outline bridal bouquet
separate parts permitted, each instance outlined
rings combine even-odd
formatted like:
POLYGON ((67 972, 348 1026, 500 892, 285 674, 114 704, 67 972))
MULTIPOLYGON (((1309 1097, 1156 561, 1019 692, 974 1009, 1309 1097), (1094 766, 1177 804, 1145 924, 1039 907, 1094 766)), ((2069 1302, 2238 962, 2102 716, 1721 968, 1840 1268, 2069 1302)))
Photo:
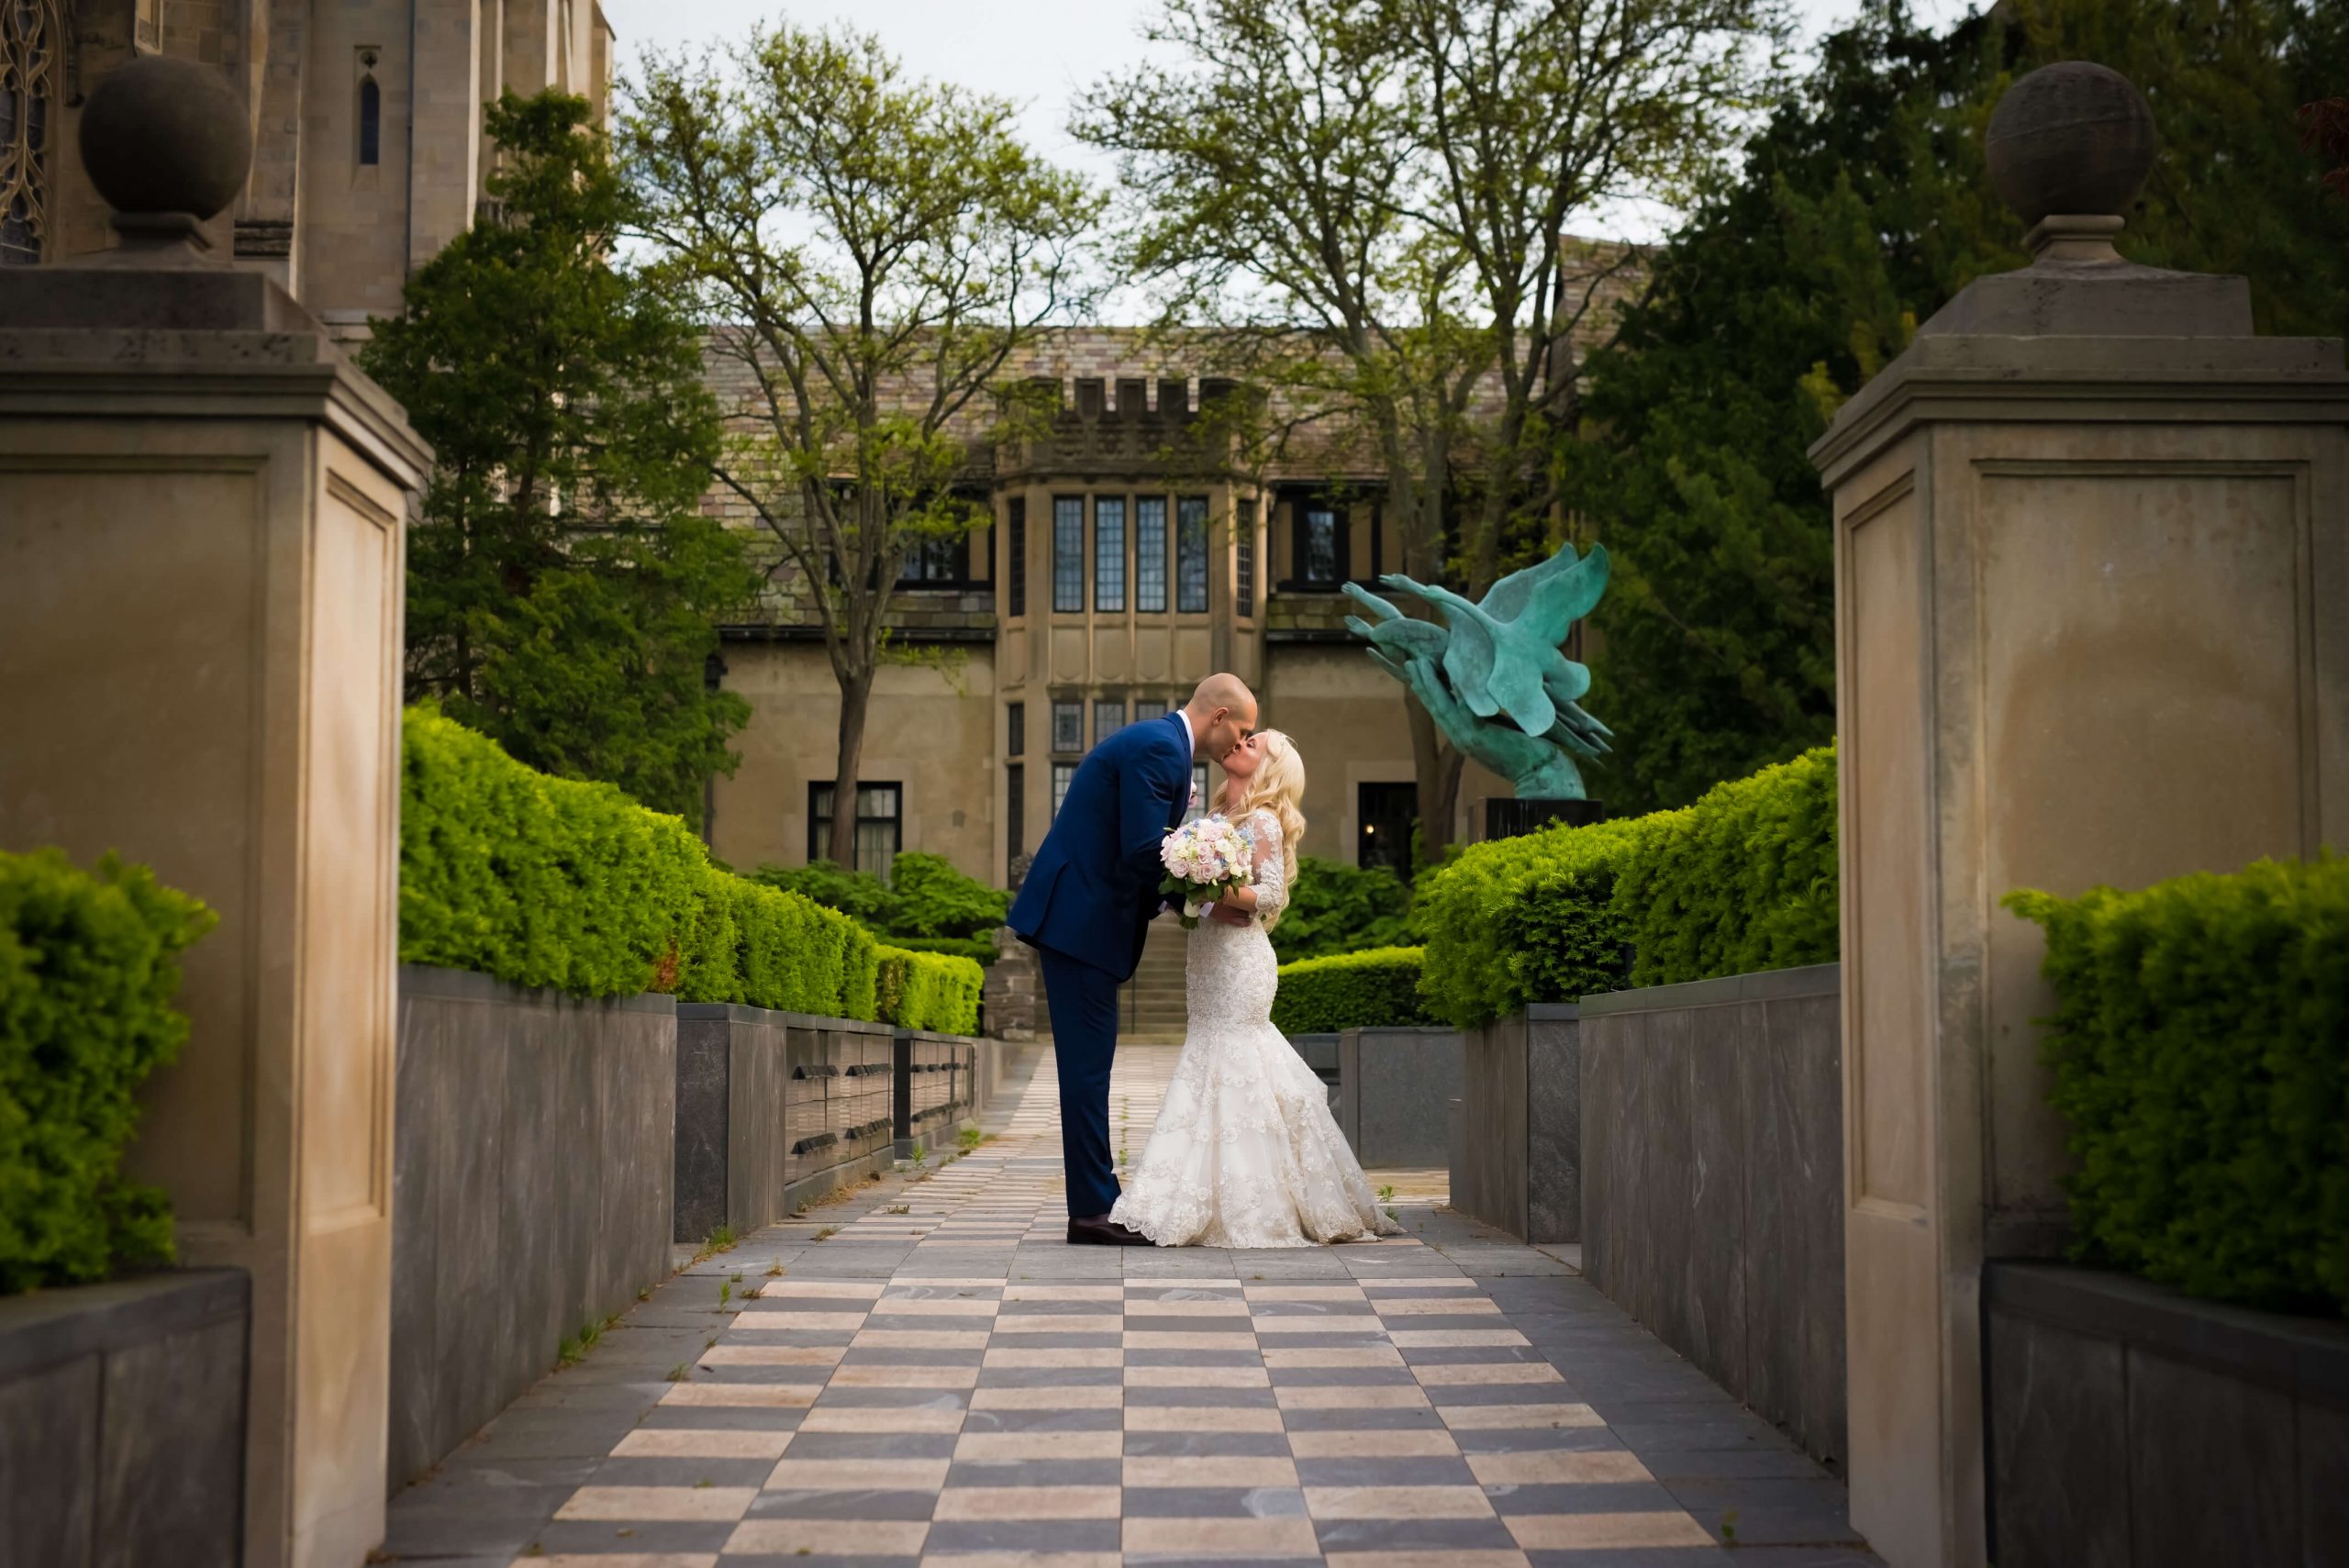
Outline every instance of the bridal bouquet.
POLYGON ((1252 883, 1252 852, 1249 842, 1237 828, 1219 817, 1208 816, 1195 820, 1170 832, 1162 842, 1161 860, 1168 873, 1161 887, 1162 893, 1182 895, 1181 922, 1186 929, 1196 927, 1202 907, 1220 894, 1252 883))

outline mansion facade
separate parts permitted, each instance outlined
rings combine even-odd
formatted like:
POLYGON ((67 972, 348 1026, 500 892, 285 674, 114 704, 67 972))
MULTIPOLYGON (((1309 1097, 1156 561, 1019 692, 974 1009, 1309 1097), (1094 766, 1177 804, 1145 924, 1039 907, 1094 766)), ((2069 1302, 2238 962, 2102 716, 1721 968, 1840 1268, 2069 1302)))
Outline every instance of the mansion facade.
MULTIPOLYGON (((1294 737, 1307 768, 1305 855, 1407 871, 1418 803, 1403 687, 1374 663, 1343 620, 1355 607, 1342 589, 1404 568, 1400 543, 1381 513, 1378 473, 1338 441, 1248 481, 1174 460, 1207 403, 1239 393, 1233 383, 1188 375, 1140 329, 1075 327, 1039 337, 1015 372, 1059 405, 1045 435, 980 449, 970 494, 988 520, 962 540, 930 544, 906 563, 892 615, 892 642, 909 655, 881 669, 871 698, 855 809, 859 867, 879 871, 901 849, 944 854, 965 872, 1001 886, 1041 840, 1079 762, 1108 732, 1178 707, 1202 675, 1229 669, 1257 692, 1261 724, 1294 737)), ((716 854, 741 871, 822 856, 832 811, 838 694, 818 624, 784 592, 757 617, 725 628, 718 679, 752 707, 735 774, 712 782, 707 833, 716 854)), ((1457 792, 1454 836, 1471 838, 1488 797, 1511 794, 1507 782, 1471 762, 1457 792)), ((709 506, 746 530, 758 527, 740 503, 713 495, 709 506)), ((1196 774, 1203 799, 1220 780, 1204 765, 1196 774)))

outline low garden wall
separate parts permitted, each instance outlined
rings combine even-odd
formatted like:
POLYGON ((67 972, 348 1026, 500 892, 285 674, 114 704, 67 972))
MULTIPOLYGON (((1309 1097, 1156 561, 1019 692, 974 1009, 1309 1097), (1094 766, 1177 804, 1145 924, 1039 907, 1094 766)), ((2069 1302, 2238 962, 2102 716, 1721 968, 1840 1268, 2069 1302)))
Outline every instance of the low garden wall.
POLYGON ((395 1148, 391 1408, 388 1480, 395 1490, 477 1429, 554 1364, 561 1341, 623 1309, 670 1272, 674 1158, 677 1018, 674 999, 659 994, 585 1001, 549 989, 525 989, 477 973, 406 964, 401 968, 395 1148))
POLYGON ((0 1298, 0 1561, 28 1565, 172 1564, 173 1568, 231 1568, 242 1562, 250 1284, 241 1270, 189 1270, 0 1298))
POLYGON ((1436 1027, 1357 1027, 1339 1032, 1336 1118, 1361 1164, 1369 1169, 1441 1168, 1447 1163, 1450 1149, 1448 1107, 1462 1087, 1462 1038, 1458 1031, 1436 1027))
POLYGON ((1831 1467, 1840 1469, 1846 1451, 1840 966, 1829 963, 1584 997, 1580 1008, 1583 1273, 1646 1328, 1831 1467))
POLYGON ((1536 1003, 1493 1022, 1464 1031, 1460 1090, 1462 1130, 1451 1162, 1450 1201, 1453 1210, 1531 1242, 1568 1245, 1582 1240, 1580 1034, 1579 1009, 1575 1004, 1536 1003))
POLYGON ((2224 1563, 2232 1568, 2298 1568, 2349 1562, 2349 1323, 2201 1302, 2124 1275, 2043 1262, 1990 1262, 1983 1273, 1988 1484, 1993 1560, 2002 1568, 2166 1568, 2224 1563))
POLYGON ((979 1057, 982 1047, 976 1038, 902 1028, 896 1031, 893 1044, 895 1065, 892 1118, 897 1157, 915 1158, 953 1140, 964 1122, 979 1109, 979 1057))
POLYGON ((681 1004, 677 1009, 674 1240, 700 1242, 723 1225, 741 1236, 893 1162, 891 1028, 885 1025, 782 1012, 734 1004, 681 1004))

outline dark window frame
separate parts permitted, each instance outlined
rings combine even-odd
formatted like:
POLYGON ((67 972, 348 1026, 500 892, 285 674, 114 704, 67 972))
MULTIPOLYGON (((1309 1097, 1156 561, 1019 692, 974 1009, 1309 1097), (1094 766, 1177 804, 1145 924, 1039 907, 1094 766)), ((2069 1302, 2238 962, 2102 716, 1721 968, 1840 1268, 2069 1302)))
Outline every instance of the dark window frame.
POLYGON ((1005 572, 1008 581, 1008 615, 1021 617, 1026 612, 1027 575, 1027 520, 1025 497, 1009 497, 1008 508, 1005 572))
POLYGON ((1110 735, 1131 723, 1131 705, 1123 695, 1097 695, 1088 700, 1089 718, 1093 734, 1093 744, 1097 746, 1110 735), (1117 715, 1117 723, 1106 729, 1102 728, 1102 720, 1105 710, 1114 710, 1117 715))
POLYGON ((1070 762, 1055 762, 1051 764, 1051 797, 1050 807, 1052 817, 1056 820, 1057 814, 1072 784, 1077 765, 1070 762))
POLYGON ((1007 765, 1007 875, 1009 864, 1024 854, 1024 811, 1025 763, 1013 762, 1007 765))
POLYGON ((357 162, 360 167, 379 167, 381 162, 382 122, 382 90, 374 75, 370 72, 362 75, 359 84, 357 108, 357 162))
POLYGON ((1056 755, 1081 755, 1085 749, 1084 740, 1086 717, 1083 697, 1055 697, 1051 700, 1049 751, 1056 755), (1073 744, 1063 744, 1063 720, 1072 715, 1071 730, 1074 738, 1073 744))
POLYGON ((1026 706, 1025 700, 1017 700, 1007 703, 1007 725, 1006 755, 1009 757, 1021 757, 1025 755, 1026 706))
MULTIPOLYGON (((905 789, 902 782, 884 780, 859 780, 858 835, 852 840, 852 853, 861 840, 863 829, 868 826, 888 825, 892 842, 888 853, 892 862, 904 849, 905 789), (887 815, 866 815, 863 809, 864 791, 887 790, 893 792, 894 809, 887 815)), ((807 784, 808 862, 822 859, 829 844, 831 812, 818 809, 825 793, 835 791, 835 781, 809 780, 807 784)))
POLYGON ((1237 610, 1241 617, 1252 617, 1254 606, 1256 552, 1256 523, 1252 506, 1244 521, 1238 521, 1239 514, 1235 511, 1235 563, 1237 610))

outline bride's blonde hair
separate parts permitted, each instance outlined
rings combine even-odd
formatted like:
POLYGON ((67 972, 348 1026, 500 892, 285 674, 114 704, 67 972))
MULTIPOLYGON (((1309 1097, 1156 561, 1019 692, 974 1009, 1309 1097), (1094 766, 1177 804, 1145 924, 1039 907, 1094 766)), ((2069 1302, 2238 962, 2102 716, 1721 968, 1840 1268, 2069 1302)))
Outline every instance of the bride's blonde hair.
MULTIPOLYGON (((1255 773, 1244 781, 1227 777, 1221 794, 1221 815, 1236 825, 1256 809, 1269 811, 1280 827, 1286 884, 1293 888, 1297 873, 1297 846, 1307 827, 1300 805, 1307 779, 1300 753, 1293 741, 1282 731, 1268 728, 1256 733, 1264 757, 1255 773)), ((1264 928, 1270 930, 1280 918, 1276 911, 1264 919, 1264 928)))

